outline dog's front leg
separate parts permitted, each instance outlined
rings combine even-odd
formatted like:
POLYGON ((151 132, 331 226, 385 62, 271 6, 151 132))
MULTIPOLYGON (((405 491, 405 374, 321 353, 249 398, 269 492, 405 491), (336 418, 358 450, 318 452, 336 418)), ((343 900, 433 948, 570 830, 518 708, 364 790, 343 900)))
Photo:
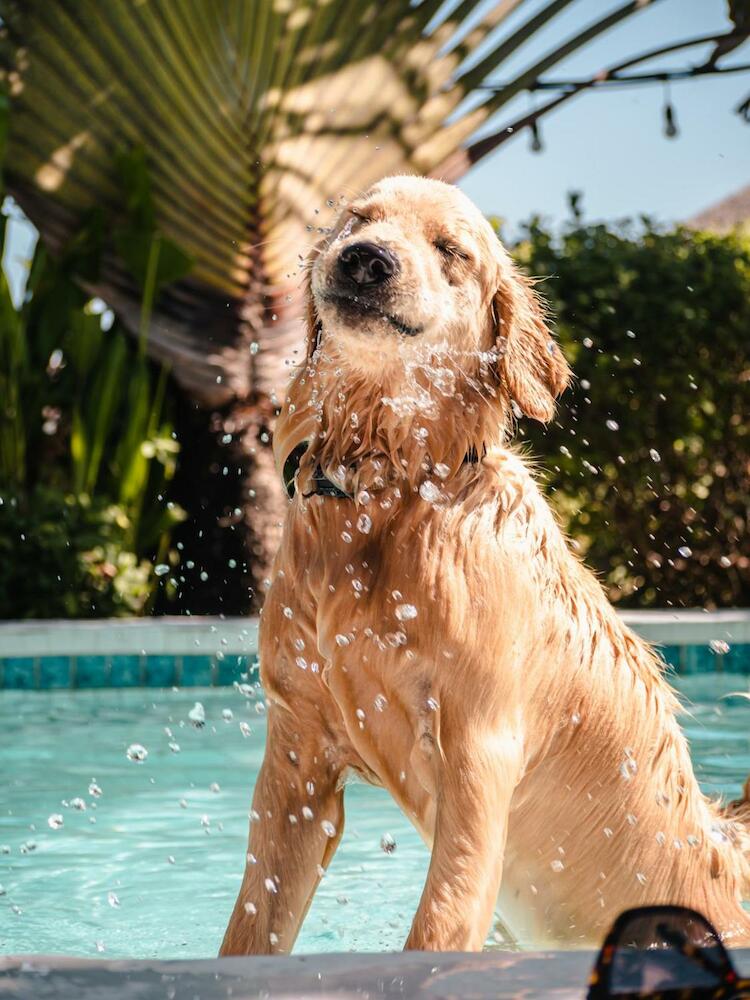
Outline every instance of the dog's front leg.
POLYGON ((320 722, 313 713, 301 720, 284 707, 272 704, 269 711, 266 751, 254 792, 247 860, 243 881, 220 951, 220 955, 265 954, 290 951, 322 874, 332 858, 343 832, 343 790, 338 786, 339 768, 328 757, 320 722))
POLYGON ((502 737, 458 739, 453 746, 444 744, 438 779, 436 822, 431 862, 422 896, 405 947, 422 950, 481 950, 488 934, 500 885, 511 798, 521 773, 521 744, 516 734, 509 732, 502 737))

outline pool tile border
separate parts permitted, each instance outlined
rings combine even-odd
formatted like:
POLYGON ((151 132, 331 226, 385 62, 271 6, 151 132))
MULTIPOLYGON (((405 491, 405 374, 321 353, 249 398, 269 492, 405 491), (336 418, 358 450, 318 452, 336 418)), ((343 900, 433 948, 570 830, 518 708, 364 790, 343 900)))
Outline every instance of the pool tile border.
MULTIPOLYGON (((83 621, 0 622, 0 689, 42 690, 123 687, 169 687, 228 686, 240 681, 257 668, 258 619, 188 617, 83 621)), ((696 611, 623 612, 621 617, 636 631, 656 645, 660 655, 673 671, 682 675, 720 672, 750 675, 750 610, 710 612, 696 611), (725 642, 726 652, 718 651, 725 642)))
POLYGON ((244 680, 257 671, 257 658, 253 655, 235 655, 221 660, 213 656, 147 655, 127 656, 88 656, 18 657, 0 659, 0 690, 37 690, 148 687, 156 688, 177 687, 231 686, 244 680), (191 660, 201 662, 196 666, 189 664, 191 660))

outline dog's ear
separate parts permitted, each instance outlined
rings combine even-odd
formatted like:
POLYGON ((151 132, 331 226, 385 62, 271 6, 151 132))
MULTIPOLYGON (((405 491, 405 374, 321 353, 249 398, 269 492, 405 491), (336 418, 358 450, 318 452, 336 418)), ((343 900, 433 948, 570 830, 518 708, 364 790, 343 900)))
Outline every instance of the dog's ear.
POLYGON ((498 289, 493 300, 493 313, 496 323, 499 372, 507 392, 525 415, 547 423, 554 415, 556 398, 568 387, 571 371, 546 322, 543 305, 530 280, 509 261, 505 261, 498 289))
POLYGON ((304 286, 305 308, 306 346, 306 356, 309 360, 318 348, 320 342, 321 328, 321 323, 316 310, 311 285, 310 273, 308 268, 308 274, 304 286))

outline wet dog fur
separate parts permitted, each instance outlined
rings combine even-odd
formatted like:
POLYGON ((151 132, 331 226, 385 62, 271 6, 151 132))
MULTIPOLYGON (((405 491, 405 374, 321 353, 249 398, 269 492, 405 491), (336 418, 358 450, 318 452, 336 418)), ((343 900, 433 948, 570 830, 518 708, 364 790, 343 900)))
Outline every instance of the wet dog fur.
POLYGON ((507 443, 515 414, 547 422, 571 376, 531 282, 520 273, 482 215, 457 189, 437 181, 399 176, 384 180, 350 204, 311 258, 307 355, 290 385, 274 437, 279 471, 296 448, 306 444, 261 620, 261 678, 270 704, 265 758, 256 784, 245 873, 221 954, 289 952, 344 826, 344 778, 350 770, 387 789, 432 851, 429 872, 406 943, 408 949, 481 950, 497 913, 524 946, 594 946, 622 908, 651 902, 684 904, 707 914, 731 944, 750 944, 750 918, 740 905, 750 892, 747 829, 750 790, 724 811, 701 794, 677 717, 678 704, 652 649, 624 625, 566 540, 523 457, 507 443), (318 469, 350 498, 321 497, 313 489, 318 469))

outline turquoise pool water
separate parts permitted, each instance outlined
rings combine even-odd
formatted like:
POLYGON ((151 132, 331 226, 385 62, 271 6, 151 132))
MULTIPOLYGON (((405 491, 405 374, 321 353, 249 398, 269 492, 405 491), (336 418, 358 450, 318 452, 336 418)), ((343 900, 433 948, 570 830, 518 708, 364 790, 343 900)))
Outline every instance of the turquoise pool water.
MULTIPOLYGON (((241 876, 251 791, 263 751, 264 716, 256 710, 257 701, 232 688, 182 690, 133 688, 78 691, 4 691, 0 700, 0 951, 115 957, 208 957, 216 954, 241 876), (206 723, 197 729, 188 717, 197 699, 204 706, 206 723), (149 752, 142 764, 128 759, 127 750, 137 743, 149 752)), ((428 860, 426 849, 384 792, 354 784, 346 792, 347 825, 343 842, 314 902, 295 951, 400 950, 420 894, 428 860), (387 855, 379 844, 386 833, 395 838, 396 850, 387 855)), ((699 777, 708 791, 734 795, 750 770, 750 702, 739 698, 721 699, 726 692, 749 689, 747 675, 705 674, 677 680, 693 714, 684 719, 699 777)))

